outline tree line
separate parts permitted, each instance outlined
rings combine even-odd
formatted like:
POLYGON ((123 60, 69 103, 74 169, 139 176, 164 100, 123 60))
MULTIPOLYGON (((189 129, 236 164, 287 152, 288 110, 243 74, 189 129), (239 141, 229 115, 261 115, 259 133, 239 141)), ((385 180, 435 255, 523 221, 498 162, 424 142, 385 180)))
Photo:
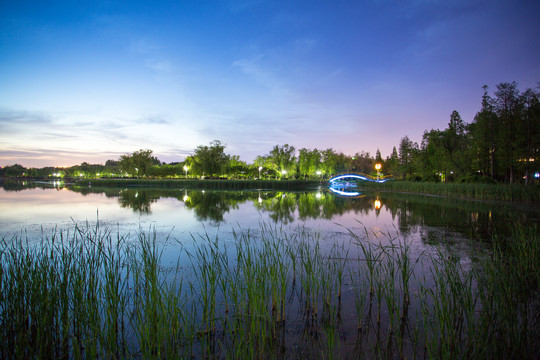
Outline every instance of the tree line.
POLYGON ((349 156, 331 148, 319 149, 296 148, 288 144, 274 146, 267 154, 257 156, 251 165, 241 160, 239 156, 227 154, 225 144, 216 139, 207 145, 200 145, 182 162, 164 163, 154 156, 152 150, 142 149, 122 156, 117 160, 109 160, 104 165, 84 163, 67 168, 25 168, 18 164, 0 168, 0 177, 56 178, 130 177, 147 178, 175 178, 190 177, 243 179, 248 178, 301 179, 326 179, 335 174, 350 171, 376 175, 375 164, 381 164, 383 174, 416 181, 437 181, 531 183, 540 175, 540 93, 530 88, 520 93, 516 82, 498 84, 492 97, 485 85, 480 109, 471 123, 465 123, 457 110, 451 113, 448 126, 445 130, 433 129, 424 131, 421 144, 412 141, 405 135, 389 156, 383 159, 378 149, 374 157, 369 152, 361 151, 349 156))

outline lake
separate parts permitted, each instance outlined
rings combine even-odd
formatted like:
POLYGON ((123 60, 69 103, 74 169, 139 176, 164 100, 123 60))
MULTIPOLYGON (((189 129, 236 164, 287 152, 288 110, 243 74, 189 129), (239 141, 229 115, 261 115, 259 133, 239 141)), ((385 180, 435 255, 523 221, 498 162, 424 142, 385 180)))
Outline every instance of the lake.
POLYGON ((151 227, 177 240, 195 234, 221 235, 227 237, 233 228, 257 229, 261 223, 275 224, 281 227, 294 228, 300 226, 320 231, 326 234, 340 234, 349 230, 376 233, 392 233, 407 237, 423 245, 433 245, 443 242, 451 235, 453 244, 460 245, 458 239, 470 244, 470 240, 484 241, 495 232, 505 235, 509 223, 531 223, 539 221, 539 213, 532 207, 519 204, 462 200, 435 196, 388 193, 357 189, 360 193, 357 197, 340 196, 325 188, 299 192, 261 190, 227 191, 151 188, 83 188, 71 189, 57 183, 20 183, 0 186, 0 236, 24 232, 31 238, 56 229, 68 230, 76 223, 86 223, 95 224, 98 219, 102 225, 125 231, 147 230, 151 227))
MULTIPOLYGON (((269 345, 258 345, 261 351, 271 351, 275 358, 320 357, 321 351, 338 357, 355 358, 354 353, 370 357, 406 355, 410 357, 439 353, 458 355, 472 351, 461 341, 469 329, 489 329, 482 317, 467 320, 455 337, 448 337, 453 345, 448 349, 428 334, 444 333, 444 311, 436 305, 446 297, 443 275, 469 284, 453 296, 461 303, 450 314, 464 322, 463 308, 469 308, 472 314, 477 311, 485 290, 476 286, 478 279, 490 272, 481 268, 483 254, 491 254, 492 237, 508 237, 517 225, 537 224, 540 216, 536 209, 521 204, 472 201, 429 196, 355 189, 356 194, 339 194, 325 188, 294 192, 265 190, 223 191, 138 187, 126 188, 66 187, 58 183, 4 183, 0 189, 0 235, 6 244, 22 238, 39 247, 41 239, 60 233, 74 233, 76 228, 100 228, 117 234, 131 234, 126 241, 137 245, 140 232, 154 235, 158 246, 162 249, 160 264, 169 283, 174 283, 179 277, 191 286, 180 291, 183 307, 188 307, 194 315, 184 327, 191 326, 189 352, 184 344, 170 354, 189 354, 202 357, 213 354, 219 358, 233 354, 248 356, 245 343, 234 340, 238 332, 259 338, 262 328, 280 332, 282 339, 269 345), (269 312, 264 323, 240 322, 229 333, 230 321, 246 318, 257 305, 269 312), (282 305, 269 299, 279 298, 278 280, 282 281, 282 305), (461 304, 472 292, 477 300, 461 304), (252 253, 258 260, 254 263, 244 257, 252 253), (424 315, 433 310, 436 323, 424 315), (228 301, 239 307, 229 313, 228 301), (246 297, 247 309, 239 298, 246 297), (411 273, 398 275, 403 268, 411 273), (210 312, 206 297, 210 292, 210 312), (252 291, 260 292, 254 301, 252 291), (469 270, 474 276, 467 281, 469 270), (439 274, 439 264, 445 271, 439 274)), ((145 357, 143 350, 144 337, 133 324, 133 319, 118 315, 128 326, 125 353, 145 357)), ((126 296, 126 303, 136 314, 138 296, 126 296)), ((138 288, 136 278, 126 280, 126 289, 138 288)), ((129 262, 120 254, 119 266, 129 262)), ((143 271, 136 267, 123 272, 143 271)), ((172 330, 167 324, 165 336, 172 330)), ((96 326, 105 327, 102 319, 96 326)))

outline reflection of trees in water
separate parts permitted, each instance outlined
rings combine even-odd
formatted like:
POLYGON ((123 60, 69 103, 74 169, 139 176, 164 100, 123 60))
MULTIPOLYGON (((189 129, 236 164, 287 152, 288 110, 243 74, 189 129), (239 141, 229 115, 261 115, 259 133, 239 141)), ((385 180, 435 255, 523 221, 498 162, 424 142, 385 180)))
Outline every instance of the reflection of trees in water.
POLYGON ((264 211, 269 212, 269 216, 275 223, 279 222, 285 224, 287 224, 294 221, 294 212, 296 209, 297 202, 296 197, 293 193, 288 193, 278 192, 267 198, 263 199, 258 208, 264 211))
POLYGON ((216 223, 222 222, 226 213, 239 207, 240 203, 251 202, 257 210, 268 213, 273 222, 287 224, 293 222, 297 216, 302 221, 310 219, 325 219, 330 220, 336 216, 347 214, 356 214, 360 217, 369 215, 373 210, 377 216, 381 210, 390 213, 395 224, 403 235, 420 232, 426 243, 435 241, 441 237, 441 229, 448 229, 448 232, 459 232, 470 238, 489 238, 493 232, 502 233, 508 231, 509 215, 513 214, 512 222, 524 223, 531 218, 525 211, 504 211, 500 205, 441 197, 391 193, 372 193, 360 198, 347 198, 338 196, 325 190, 296 192, 256 191, 207 191, 164 188, 132 188, 126 189, 81 187, 72 189, 84 195, 91 193, 102 193, 109 197, 116 197, 122 207, 130 208, 139 213, 149 214, 153 203, 164 197, 174 198, 185 203, 186 208, 193 210, 198 221, 210 220, 216 223), (375 200, 379 200, 380 210, 375 209, 375 200))
POLYGON ((191 191, 189 197, 185 202, 186 207, 193 210, 198 221, 210 220, 215 223, 218 223, 224 221, 224 214, 228 212, 232 209, 237 209, 239 203, 247 201, 246 197, 232 192, 201 191, 191 191))
POLYGON ((327 219, 331 219, 337 215, 341 215, 353 211, 356 213, 367 213, 373 209, 373 204, 370 199, 366 198, 351 199, 338 197, 328 192, 279 192, 271 196, 263 199, 258 206, 258 208, 269 213, 269 217, 275 222, 281 222, 285 224, 294 221, 294 213, 298 210, 298 219, 304 221, 310 219, 317 219, 322 218, 327 219))
POLYGON ((514 223, 525 223, 529 216, 523 211, 503 211, 502 207, 493 203, 483 202, 477 202, 452 198, 429 196, 418 196, 403 194, 384 194, 383 205, 392 215, 393 219, 397 224, 401 233, 406 236, 414 232, 420 232, 423 240, 427 244, 439 243, 446 238, 450 239, 451 232, 458 232, 469 238, 489 239, 494 233, 504 234, 509 232, 508 225, 514 223), (446 232, 441 232, 441 229, 446 229, 446 232))
POLYGON ((159 200, 160 196, 148 191, 141 191, 137 189, 124 189, 119 193, 118 198, 119 205, 123 208, 130 208, 137 212, 141 214, 151 214, 151 204, 159 200))

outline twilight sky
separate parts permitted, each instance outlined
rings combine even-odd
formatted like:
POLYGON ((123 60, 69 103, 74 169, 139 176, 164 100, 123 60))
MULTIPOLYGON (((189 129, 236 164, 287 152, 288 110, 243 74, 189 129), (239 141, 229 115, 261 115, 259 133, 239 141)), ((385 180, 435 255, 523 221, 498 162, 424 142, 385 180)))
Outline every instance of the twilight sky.
POLYGON ((226 152, 249 162, 257 155, 267 154, 274 145, 287 143, 298 148, 332 148, 350 155, 363 150, 374 154, 378 147, 386 157, 405 134, 418 143, 424 130, 446 127, 453 109, 459 111, 465 122, 471 122, 480 107, 483 84, 489 85, 491 94, 498 83, 517 81, 520 90, 537 87, 540 77, 540 0, 428 0, 296 1, 292 0, 140 1, 29 1, 19 0, 0 3, 0 166, 18 163, 28 167, 75 165, 82 162, 101 163, 139 149, 148 147, 162 162, 181 161, 199 145, 218 139, 227 144, 226 152))

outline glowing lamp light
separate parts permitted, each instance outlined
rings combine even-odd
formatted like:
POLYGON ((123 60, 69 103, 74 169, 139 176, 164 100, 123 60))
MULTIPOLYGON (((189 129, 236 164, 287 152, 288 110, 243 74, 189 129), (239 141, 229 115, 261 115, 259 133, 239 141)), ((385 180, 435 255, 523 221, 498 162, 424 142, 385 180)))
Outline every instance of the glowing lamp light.
POLYGON ((377 199, 376 201, 375 199, 374 206, 376 210, 380 210, 381 206, 381 202, 377 199))
POLYGON ((376 163, 375 165, 375 169, 379 171, 382 167, 383 166, 379 163, 376 163))
POLYGON ((538 172, 537 171, 534 175, 535 178, 540 178, 540 173, 538 172))

